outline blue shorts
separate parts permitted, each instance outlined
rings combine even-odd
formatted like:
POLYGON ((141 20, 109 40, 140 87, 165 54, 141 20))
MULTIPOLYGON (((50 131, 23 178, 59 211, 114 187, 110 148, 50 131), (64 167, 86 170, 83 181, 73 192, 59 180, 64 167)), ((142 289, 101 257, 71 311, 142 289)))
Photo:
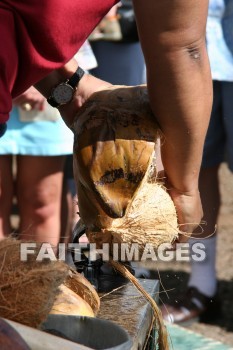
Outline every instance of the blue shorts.
POLYGON ((204 149, 202 164, 202 168, 214 167, 225 161, 227 162, 230 170, 233 171, 233 82, 228 82, 214 81, 213 84, 214 94, 214 98, 212 110, 211 118, 205 142, 204 149))
POLYGON ((24 112, 24 118, 20 115, 19 108, 13 108, 10 114, 10 118, 7 124, 7 130, 0 140, 0 155, 21 155, 44 156, 56 156, 72 154, 73 152, 73 134, 71 131, 65 124, 61 117, 56 112, 56 118, 51 116, 51 120, 50 121, 47 115, 47 120, 42 118, 42 115, 39 120, 33 119, 34 117, 33 111, 24 112))

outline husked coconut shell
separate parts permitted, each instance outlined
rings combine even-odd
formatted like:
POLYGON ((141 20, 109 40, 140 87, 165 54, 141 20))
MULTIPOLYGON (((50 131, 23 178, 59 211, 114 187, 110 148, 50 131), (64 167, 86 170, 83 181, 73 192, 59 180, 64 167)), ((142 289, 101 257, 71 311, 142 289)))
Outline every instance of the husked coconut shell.
POLYGON ((91 96, 78 113, 73 126, 75 136, 74 147, 74 172, 78 193, 79 209, 81 218, 86 226, 89 240, 100 246, 104 243, 138 243, 142 252, 145 243, 151 243, 156 249, 160 243, 169 243, 174 241, 179 233, 175 208, 171 199, 165 188, 157 180, 155 151, 160 131, 155 118, 150 108, 146 86, 126 87, 120 86, 97 92, 91 96))
POLYGON ((64 285, 59 286, 59 294, 56 296, 54 304, 51 309, 50 314, 59 314, 68 315, 85 316, 94 317, 94 313, 90 305, 82 298, 80 296, 64 285))
POLYGON ((89 304, 92 309, 94 314, 96 315, 99 309, 100 305, 100 299, 96 291, 89 281, 81 274, 73 270, 70 270, 68 275, 65 281, 64 280, 64 285, 74 292, 74 293, 80 297, 88 304, 89 304))

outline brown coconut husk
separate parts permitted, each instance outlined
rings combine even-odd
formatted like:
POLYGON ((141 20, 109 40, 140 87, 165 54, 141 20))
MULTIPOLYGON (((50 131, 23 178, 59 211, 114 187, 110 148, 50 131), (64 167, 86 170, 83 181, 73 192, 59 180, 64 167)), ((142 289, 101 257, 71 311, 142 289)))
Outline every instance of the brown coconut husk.
POLYGON ((145 175, 126 210, 125 215, 121 218, 113 220, 108 228, 103 229, 103 233, 110 233, 113 237, 113 241, 119 244, 126 243, 130 246, 134 243, 138 244, 139 252, 139 258, 141 258, 147 244, 149 244, 155 251, 163 244, 171 245, 178 237, 179 231, 176 212, 174 204, 165 187, 159 182, 158 183, 153 175, 151 178, 151 171, 154 161, 155 155, 152 155, 151 162, 145 175))
POLYGON ((22 242, 13 238, 10 238, 0 241, 0 317, 12 320, 36 328, 40 326, 42 322, 46 319, 52 306, 59 287, 65 279, 68 273, 68 266, 59 261, 44 260, 39 262, 36 261, 37 254, 29 256, 28 261, 24 262, 20 260, 20 246, 22 242))
MULTIPOLYGON (((147 170, 151 156, 155 147, 159 129, 151 110, 148 101, 147 91, 145 87, 136 87, 130 88, 121 87, 95 93, 84 105, 79 112, 73 126, 75 136, 74 145, 74 175, 77 186, 80 215, 86 227, 92 231, 110 226, 113 220, 124 216, 126 210, 131 201, 147 170)), ((107 233, 104 241, 108 242, 107 233)))
POLYGON ((150 243, 156 250, 161 243, 172 243, 177 237, 179 232, 176 213, 173 202, 166 190, 157 179, 155 151, 160 132, 158 125, 150 108, 146 86, 138 86, 136 87, 115 87, 108 90, 95 93, 82 108, 78 114, 73 127, 75 135, 74 150, 74 174, 78 191, 79 207, 80 215, 86 227, 86 232, 90 241, 94 243, 99 247, 104 243, 138 243, 142 252, 146 243, 150 243))
POLYGON ((59 310, 60 313, 90 316, 94 316, 98 312, 100 304, 99 298, 95 290, 89 282, 80 274, 70 269, 68 265, 60 261, 52 261, 48 259, 40 261, 35 261, 41 245, 37 244, 34 255, 28 255, 28 260, 24 262, 20 260, 20 245, 24 242, 11 238, 0 241, 0 317, 6 318, 35 328, 38 328, 47 317, 50 312, 54 313, 59 310))
POLYGON ((100 299, 95 289, 94 288, 86 278, 82 275, 71 269, 70 269, 67 277, 65 281, 64 280, 64 285, 79 296, 80 297, 92 308, 94 316, 98 313, 100 306, 100 299))
MULTIPOLYGON (((73 126, 75 136, 74 147, 74 174, 78 192, 79 206, 80 215, 86 227, 86 232, 90 242, 96 243, 99 249, 103 243, 138 243, 142 255, 146 243, 156 250, 161 243, 173 243, 177 237, 179 232, 175 207, 165 188, 157 180, 155 151, 159 137, 160 131, 150 107, 146 86, 128 87, 119 86, 105 91, 100 91, 92 95, 79 112, 73 126)), ((162 318, 157 306, 153 300, 142 288, 134 277, 120 264, 112 261, 113 266, 125 276, 129 278, 148 300, 153 308, 159 331, 158 342, 161 350, 168 349, 167 337, 162 318)))

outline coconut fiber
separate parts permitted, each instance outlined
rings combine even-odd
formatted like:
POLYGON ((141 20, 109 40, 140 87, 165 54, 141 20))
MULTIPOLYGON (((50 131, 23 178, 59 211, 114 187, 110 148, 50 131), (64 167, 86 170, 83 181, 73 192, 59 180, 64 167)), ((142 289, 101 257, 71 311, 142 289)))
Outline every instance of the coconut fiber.
POLYGON ((99 308, 99 298, 96 292, 89 282, 80 274, 70 269, 68 265, 60 261, 52 261, 48 258, 41 261, 36 260, 37 254, 40 248, 40 244, 38 244, 34 254, 29 254, 27 261, 21 261, 20 254, 21 241, 11 238, 0 241, 0 317, 8 319, 36 328, 38 328, 47 317, 53 307, 55 302, 58 303, 57 299, 58 295, 62 301, 59 305, 59 309, 62 313, 69 314, 69 308, 72 302, 74 310, 81 310, 83 315, 85 312, 85 304, 89 314, 95 315, 99 308))
MULTIPOLYGON (((146 86, 127 87, 115 86, 104 91, 99 91, 92 95, 79 111, 72 127, 75 135, 74 146, 74 173, 78 194, 78 200, 80 215, 86 227, 86 232, 90 242, 96 243, 99 249, 103 243, 126 243, 130 247, 133 243, 138 245, 140 256, 142 256, 146 244, 150 244, 153 249, 157 249, 161 243, 172 243, 177 238, 179 231, 175 207, 165 187, 157 180, 156 159, 156 149, 160 131, 150 107, 146 86)), ((131 280, 134 284, 148 300, 153 308, 159 332, 158 342, 159 349, 168 349, 166 333, 158 307, 155 303, 140 286, 134 277, 117 262, 112 261, 113 266, 125 276, 131 280)))
POLYGON ((36 261, 37 254, 28 255, 28 261, 21 261, 20 256, 20 249, 21 241, 9 238, 0 241, 0 317, 6 318, 32 327, 38 327, 46 318, 53 304, 56 295, 58 291, 58 287, 65 279, 68 273, 68 266, 61 262, 48 260, 36 261))
POLYGON ((141 252, 149 242, 156 250, 161 243, 170 243, 174 241, 179 232, 174 204, 164 186, 157 180, 156 161, 156 147, 159 136, 159 128, 149 104, 146 86, 138 86, 136 87, 115 87, 108 90, 95 93, 84 105, 78 114, 73 127, 75 135, 74 148, 74 173, 78 191, 79 211, 86 228, 89 240, 98 244, 115 242, 132 244, 137 243, 141 252))

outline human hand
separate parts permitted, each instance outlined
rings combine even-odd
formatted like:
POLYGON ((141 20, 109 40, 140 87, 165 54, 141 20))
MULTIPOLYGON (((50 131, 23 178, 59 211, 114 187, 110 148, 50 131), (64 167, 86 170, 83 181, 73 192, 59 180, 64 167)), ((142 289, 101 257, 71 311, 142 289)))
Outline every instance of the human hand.
POLYGON ((187 241, 190 237, 195 228, 199 225, 203 216, 203 212, 199 190, 197 189, 193 191, 187 192, 182 192, 172 187, 168 187, 168 191, 174 203, 177 213, 179 228, 184 233, 180 233, 178 238, 177 243, 183 243, 187 241))
POLYGON ((33 87, 31 87, 22 94, 13 100, 14 105, 18 106, 27 111, 34 109, 41 111, 44 110, 45 105, 45 101, 46 101, 45 97, 40 94, 40 92, 33 87))
POLYGON ((179 228, 181 232, 178 237, 177 241, 174 243, 183 243, 187 241, 198 226, 200 226, 200 232, 203 232, 200 225, 203 214, 202 205, 200 195, 198 188, 196 188, 192 191, 187 192, 181 191, 175 188, 171 184, 167 176, 162 168, 162 165, 160 165, 158 176, 158 180, 162 181, 166 188, 174 203, 176 209, 178 221, 179 228))
POLYGON ((78 111, 91 95, 96 92, 102 90, 106 90, 112 87, 113 85, 105 81, 99 79, 91 75, 87 74, 86 73, 80 81, 72 101, 66 105, 62 105, 59 107, 59 111, 62 117, 68 126, 69 127, 71 127, 73 123, 75 117, 78 111))

